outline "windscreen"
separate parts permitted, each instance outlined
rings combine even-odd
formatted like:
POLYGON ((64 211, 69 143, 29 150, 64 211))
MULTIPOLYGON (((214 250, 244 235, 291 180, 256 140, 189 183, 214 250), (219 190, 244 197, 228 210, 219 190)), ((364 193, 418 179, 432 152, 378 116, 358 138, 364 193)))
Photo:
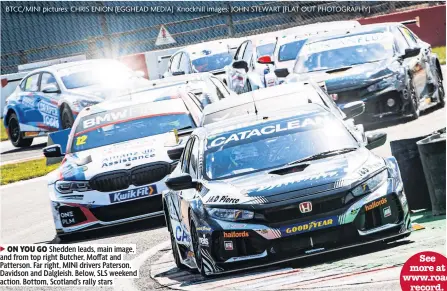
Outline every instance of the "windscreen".
POLYGON ((195 127, 194 121, 184 106, 173 103, 169 103, 169 111, 163 111, 155 110, 156 103, 162 103, 167 101, 159 101, 161 102, 140 104, 123 108, 116 109, 83 117, 77 125, 71 147, 71 152, 77 152, 121 142, 166 133, 175 129, 179 130, 191 128, 195 127))
POLYGON ((278 58, 280 62, 283 61, 288 61, 295 60, 299 52, 303 46, 306 41, 306 39, 302 39, 304 40, 299 40, 285 44, 280 47, 279 52, 278 58))
POLYGON ((382 33, 371 33, 369 34, 359 35, 321 41, 309 44, 304 46, 299 55, 293 72, 300 73, 327 70, 380 61, 392 57, 394 53, 393 48, 393 43, 392 39, 388 34, 382 33))
POLYGON ((208 72, 216 70, 222 69, 226 66, 231 64, 232 62, 232 54, 227 52, 223 52, 225 53, 222 53, 200 57, 191 61, 194 68, 197 72, 208 72))
POLYGON ((133 77, 134 77, 134 72, 124 65, 112 63, 108 64, 93 64, 74 66, 63 69, 58 71, 64 84, 67 89, 73 89, 85 87, 100 84, 108 85, 109 84, 116 85, 116 83, 121 83, 126 81, 133 77))
POLYGON ((210 180, 230 178, 240 175, 279 167, 300 159, 323 152, 340 149, 358 147, 357 143, 341 122, 331 114, 319 112, 304 114, 299 116, 241 128, 209 137, 207 141, 207 148, 205 152, 205 177, 210 180))
POLYGON ((266 44, 257 46, 256 51, 257 49, 257 56, 272 56, 275 48, 275 43, 268 43, 270 44, 266 44))

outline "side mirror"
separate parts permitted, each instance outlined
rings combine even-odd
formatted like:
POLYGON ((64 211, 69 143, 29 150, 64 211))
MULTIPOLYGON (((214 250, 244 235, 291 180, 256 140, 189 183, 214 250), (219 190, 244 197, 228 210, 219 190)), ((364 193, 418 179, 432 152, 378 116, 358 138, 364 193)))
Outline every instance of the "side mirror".
POLYGON ((184 149, 184 147, 180 147, 178 148, 172 149, 167 151, 167 153, 170 159, 174 161, 180 159, 184 149))
POLYGON ((280 78, 284 78, 288 76, 289 74, 289 72, 287 68, 283 68, 279 69, 275 69, 274 72, 276 76, 280 78))
POLYGON ((370 150, 381 146, 384 144, 385 144, 387 138, 387 134, 382 132, 376 133, 367 132, 365 135, 366 135, 367 143, 366 148, 370 149, 370 150))
POLYGON ((403 55, 403 59, 414 57, 418 55, 419 55, 421 49, 418 47, 416 48, 411 48, 405 49, 405 54, 403 55))
POLYGON ((365 103, 362 101, 355 101, 340 106, 340 109, 345 113, 346 117, 345 119, 349 119, 354 118, 364 113, 365 109, 365 103))
POLYGON ((189 189, 194 188, 197 186, 197 182, 193 181, 191 176, 189 174, 183 173, 183 174, 171 178, 170 176, 165 182, 168 188, 172 190, 177 191, 189 189))
POLYGON ((232 67, 235 69, 244 69, 246 73, 247 71, 248 73, 248 66, 247 62, 243 60, 241 60, 233 62, 232 67))
POLYGON ((185 75, 185 72, 183 71, 175 71, 177 72, 172 72, 173 77, 174 76, 185 75))
POLYGON ((44 156, 48 158, 55 158, 63 156, 61 148, 62 147, 58 144, 55 144, 48 146, 43 149, 44 156))
POLYGON ((258 58, 257 62, 261 64, 274 64, 274 61, 272 61, 271 57, 267 55, 263 56, 262 56, 258 58))
POLYGON ((50 84, 46 86, 42 91, 44 93, 61 93, 61 92, 55 84, 50 84))

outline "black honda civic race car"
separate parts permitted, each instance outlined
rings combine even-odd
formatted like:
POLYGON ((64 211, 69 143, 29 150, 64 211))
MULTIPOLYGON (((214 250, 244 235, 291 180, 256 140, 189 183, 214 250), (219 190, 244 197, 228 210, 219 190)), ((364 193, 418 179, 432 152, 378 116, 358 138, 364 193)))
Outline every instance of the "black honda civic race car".
POLYGON ((287 112, 277 112, 233 119, 213 124, 195 130, 187 142, 179 163, 165 182, 170 190, 163 193, 163 203, 167 225, 170 232, 174 259, 179 268, 197 269, 204 276, 251 268, 328 252, 343 248, 384 240, 391 241, 409 236, 411 228, 409 211, 397 162, 393 157, 384 159, 373 154, 369 149, 383 144, 387 138, 385 134, 368 134, 362 138, 353 134, 344 122, 321 105, 311 103, 287 112))
POLYGON ((365 101, 365 112, 356 118, 356 122, 371 123, 391 118, 410 116, 414 119, 418 118, 421 111, 436 105, 445 106, 445 97, 442 72, 438 56, 432 52, 429 44, 421 40, 407 27, 400 23, 384 23, 360 26, 347 32, 317 37, 309 39, 302 49, 297 57, 293 72, 287 79, 291 81, 312 78, 319 82, 324 81, 329 94, 342 109, 344 104, 354 101, 365 101))

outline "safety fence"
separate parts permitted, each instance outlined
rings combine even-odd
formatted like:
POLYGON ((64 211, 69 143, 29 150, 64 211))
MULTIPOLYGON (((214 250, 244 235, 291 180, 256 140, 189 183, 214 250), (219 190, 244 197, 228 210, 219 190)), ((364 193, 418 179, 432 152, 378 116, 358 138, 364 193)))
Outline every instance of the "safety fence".
MULTIPOLYGON (((251 2, 247 1, 227 2, 124 2, 117 1, 75 2, 64 1, 56 2, 22 2, 2 1, 1 6, 1 74, 17 72, 17 65, 39 61, 84 54, 88 59, 105 57, 112 58, 142 52, 186 45, 210 40, 264 33, 300 25, 330 21, 359 19, 417 9, 445 5, 445 2, 421 1, 388 2, 384 1, 350 1, 338 2, 334 1, 278 2, 251 2), (156 46, 156 42, 161 26, 165 27, 169 34, 175 39, 175 43, 156 46)), ((443 23, 445 30, 445 19, 443 23)))

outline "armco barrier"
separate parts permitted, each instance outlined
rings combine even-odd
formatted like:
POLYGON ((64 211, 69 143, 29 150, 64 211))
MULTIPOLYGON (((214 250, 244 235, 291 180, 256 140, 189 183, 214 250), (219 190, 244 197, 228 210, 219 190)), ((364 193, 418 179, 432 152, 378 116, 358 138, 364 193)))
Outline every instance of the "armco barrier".
POLYGON ((438 46, 446 46, 446 5, 441 5, 439 6, 431 7, 399 12, 378 16, 368 18, 358 19, 361 24, 368 24, 388 22, 400 22, 414 19, 418 17, 419 21, 419 27, 415 24, 408 24, 409 28, 424 41, 430 43, 433 47, 438 46))
POLYGON ((445 214, 446 210, 446 155, 446 134, 445 133, 437 133, 417 142, 418 147, 430 196, 433 215, 440 215, 445 214))

